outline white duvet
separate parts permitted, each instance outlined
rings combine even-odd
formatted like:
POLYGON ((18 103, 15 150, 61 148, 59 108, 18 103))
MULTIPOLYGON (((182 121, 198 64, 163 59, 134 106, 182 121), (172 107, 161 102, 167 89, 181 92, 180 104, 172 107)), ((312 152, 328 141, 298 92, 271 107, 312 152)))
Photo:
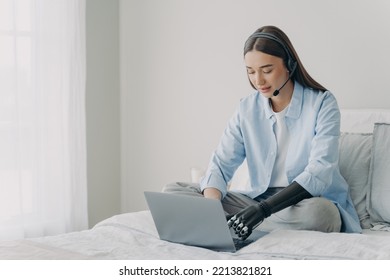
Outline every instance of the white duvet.
POLYGON ((122 259, 136 259, 140 260, 153 259, 210 259, 214 260, 223 259, 353 259, 385 259, 390 260, 390 232, 378 232, 367 230, 362 234, 330 233, 325 233, 310 231, 280 230, 271 233, 235 253, 217 252, 206 249, 167 242, 159 239, 149 211, 142 211, 114 216, 101 222, 90 230, 34 239, 16 241, 0 242, 0 259, 122 259))

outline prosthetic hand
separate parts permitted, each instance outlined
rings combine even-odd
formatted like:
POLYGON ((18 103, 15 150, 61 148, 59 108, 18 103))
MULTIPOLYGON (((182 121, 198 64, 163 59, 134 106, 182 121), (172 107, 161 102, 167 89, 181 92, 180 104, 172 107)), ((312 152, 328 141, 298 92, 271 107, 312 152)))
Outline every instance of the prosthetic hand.
POLYGON ((270 215, 290 206, 294 205, 304 199, 312 197, 310 193, 306 191, 303 187, 294 181, 294 182, 279 192, 267 199, 257 204, 251 205, 247 207, 240 211, 228 220, 228 226, 233 228, 235 232, 241 240, 245 240, 252 232, 253 228, 257 227, 264 219, 270 216, 270 215))
POLYGON ((228 222, 228 226, 233 228, 236 233, 240 239, 244 240, 252 233, 252 229, 258 226, 267 216, 263 209, 264 205, 264 202, 260 202, 260 203, 249 206, 239 212, 231 218, 228 222))

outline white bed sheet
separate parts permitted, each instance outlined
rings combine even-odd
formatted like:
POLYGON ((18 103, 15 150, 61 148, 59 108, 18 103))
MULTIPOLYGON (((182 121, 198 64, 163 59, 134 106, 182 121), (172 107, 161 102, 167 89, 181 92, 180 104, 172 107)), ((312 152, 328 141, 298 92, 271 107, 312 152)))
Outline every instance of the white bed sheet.
POLYGON ((180 259, 190 260, 195 259, 210 259, 214 260, 225 259, 321 259, 337 260, 348 259, 361 259, 368 260, 381 259, 390 260, 390 232, 377 232, 366 230, 363 234, 325 233, 310 231, 280 230, 273 232, 235 253, 217 252, 206 249, 167 242, 159 239, 149 211, 142 211, 114 216, 97 224, 93 229, 84 231, 27 240, 7 242, 0 242, 0 259, 130 259, 144 260, 153 259, 167 259, 171 260, 180 259))

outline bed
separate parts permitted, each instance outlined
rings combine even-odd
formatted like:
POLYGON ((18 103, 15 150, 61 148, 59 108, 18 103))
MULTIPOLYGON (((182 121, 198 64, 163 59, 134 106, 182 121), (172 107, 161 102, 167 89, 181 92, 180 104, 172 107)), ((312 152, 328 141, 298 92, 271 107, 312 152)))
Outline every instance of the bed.
MULTIPOLYGON (((214 251, 202 248, 172 243, 160 240, 149 211, 142 211, 117 215, 102 221, 89 230, 39 238, 0 242, 0 259, 38 259, 79 260, 83 259, 106 260, 151 260, 155 259, 168 260, 321 260, 390 260, 390 172, 387 172, 390 164, 390 110, 342 110, 342 120, 340 144, 340 170, 351 187, 351 195, 358 213, 363 230, 363 234, 331 233, 324 233, 311 231, 277 230, 268 234, 250 245, 234 253, 214 251)), ((232 183, 245 180, 245 165, 237 174, 232 183)))

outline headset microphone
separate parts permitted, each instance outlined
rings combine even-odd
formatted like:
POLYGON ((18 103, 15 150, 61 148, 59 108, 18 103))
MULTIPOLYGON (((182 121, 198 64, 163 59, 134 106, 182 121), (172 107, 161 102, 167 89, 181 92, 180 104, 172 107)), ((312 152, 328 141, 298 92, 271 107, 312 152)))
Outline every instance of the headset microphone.
POLYGON ((283 84, 280 88, 274 91, 273 96, 277 96, 280 92, 280 91, 287 83, 291 78, 295 71, 297 64, 295 61, 292 69, 288 77, 288 78, 283 84))

